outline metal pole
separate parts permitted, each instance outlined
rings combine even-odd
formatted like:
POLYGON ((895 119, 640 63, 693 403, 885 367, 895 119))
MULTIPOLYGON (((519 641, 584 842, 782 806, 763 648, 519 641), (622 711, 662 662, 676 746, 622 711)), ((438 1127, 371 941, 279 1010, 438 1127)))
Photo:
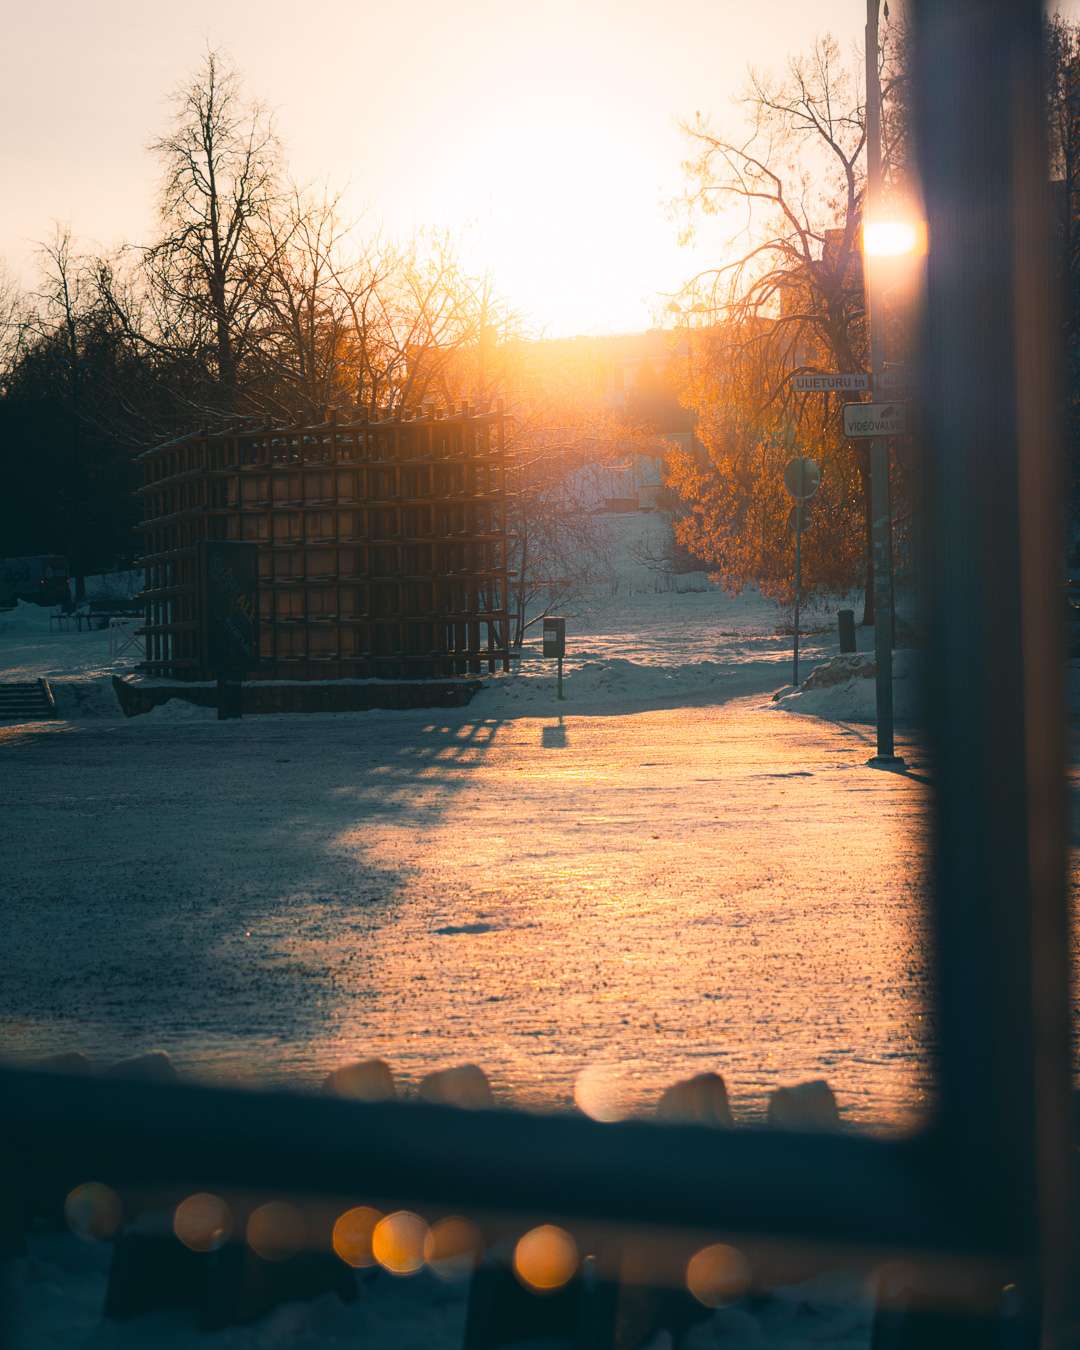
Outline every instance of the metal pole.
POLYGON ((894 650, 897 644, 896 630, 897 632, 895 594, 894 537, 893 521, 891 514, 891 490, 890 493, 890 505, 888 525, 888 545, 887 562, 889 582, 890 608, 889 616, 890 622, 890 645, 894 650))
POLYGON ((558 677, 557 694, 558 700, 563 701, 563 659, 561 655, 558 659, 558 677))
POLYGON ((797 479, 797 492, 795 504, 796 536, 794 627, 793 686, 797 688, 799 683, 798 674, 800 608, 801 578, 801 525, 803 490, 803 458, 800 454, 798 458, 797 479))
POLYGON ((1064 299, 1053 219, 1042 81, 1043 5, 1037 0, 915 0, 907 9, 914 19, 913 104, 929 241, 922 377, 927 442, 921 458, 928 508, 926 547, 928 729, 937 785, 933 794, 938 945, 937 1015, 949 1032, 936 1038, 942 1075, 935 1129, 966 1142, 950 1171, 978 1205, 991 1176, 994 1209, 1013 1191, 1014 1230, 1042 1231, 1032 1246, 1046 1289, 1041 1346, 1080 1346, 1080 1247, 1077 1242, 1075 1101, 1069 1073, 1076 1038, 1070 990, 1070 909, 1067 880, 1068 807, 1060 605, 1062 470, 1059 303, 1064 299), (966 976, 978 944, 985 972, 972 981, 966 976))
MULTIPOLYGON (((876 437, 871 442, 872 529, 873 551, 873 590, 875 625, 877 762, 901 763, 894 751, 892 658, 890 613, 891 589, 889 570, 889 485, 888 446, 886 438, 876 437)), ((881 199, 880 90, 878 76, 878 0, 867 0, 866 49, 867 210, 863 221, 876 219, 881 199)), ((867 278, 870 334, 871 400, 878 397, 878 379, 884 368, 884 308, 880 285, 873 260, 867 256, 867 278)))

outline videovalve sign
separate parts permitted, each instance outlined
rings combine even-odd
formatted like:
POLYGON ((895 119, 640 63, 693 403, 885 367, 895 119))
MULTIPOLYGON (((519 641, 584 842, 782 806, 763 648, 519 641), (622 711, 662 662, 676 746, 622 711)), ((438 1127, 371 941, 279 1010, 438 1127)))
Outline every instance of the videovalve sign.
POLYGON ((906 404, 901 402, 889 403, 857 403, 844 405, 844 435, 851 438, 864 438, 885 437, 906 434, 906 404))

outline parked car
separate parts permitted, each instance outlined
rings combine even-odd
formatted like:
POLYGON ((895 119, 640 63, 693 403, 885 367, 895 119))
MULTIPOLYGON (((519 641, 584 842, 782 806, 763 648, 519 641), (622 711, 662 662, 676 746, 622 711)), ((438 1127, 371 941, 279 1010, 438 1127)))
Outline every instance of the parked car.
POLYGON ((20 600, 47 606, 68 603, 71 598, 68 567, 65 557, 58 555, 36 555, 27 557, 3 559, 0 563, 0 606, 13 606, 20 600))

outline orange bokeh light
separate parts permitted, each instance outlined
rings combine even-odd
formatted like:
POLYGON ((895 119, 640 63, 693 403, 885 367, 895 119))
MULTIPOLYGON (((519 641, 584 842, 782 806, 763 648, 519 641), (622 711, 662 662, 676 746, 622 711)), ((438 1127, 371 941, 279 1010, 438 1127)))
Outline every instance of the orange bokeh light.
POLYGON ((721 1307, 735 1302, 746 1294, 751 1284, 751 1268, 746 1256, 736 1248, 723 1244, 714 1244, 697 1252, 688 1263, 686 1280, 689 1291, 699 1302, 709 1307, 721 1307))
POLYGON ((206 1193, 201 1193, 188 1197, 177 1206, 174 1215, 174 1231, 178 1239, 193 1251, 206 1252, 216 1250, 227 1241, 233 1230, 233 1221, 229 1207, 222 1198, 206 1193))
POLYGON ((66 1198, 64 1207, 66 1220, 70 1228, 79 1236, 88 1240, 104 1239, 112 1236, 119 1227, 123 1217, 121 1201, 117 1195, 110 1187, 98 1182, 89 1182, 74 1188, 66 1198))
POLYGON ((369 1207, 360 1206, 352 1209, 341 1215, 334 1226, 332 1239, 335 1252, 347 1264, 355 1268, 365 1268, 376 1264, 372 1241, 375 1229, 383 1217, 380 1211, 369 1207))
POLYGON ((283 1260, 300 1250, 306 1238, 306 1225, 300 1212, 293 1206, 284 1202, 270 1202, 261 1206, 252 1213, 248 1221, 246 1233, 249 1246, 262 1258, 269 1261, 283 1260))
POLYGON ((555 1290, 566 1284, 576 1271, 578 1262, 578 1250, 570 1233, 554 1225, 542 1225, 526 1233, 517 1244, 514 1256, 514 1269, 519 1279, 529 1287, 539 1291, 555 1290))
POLYGON ((453 1216, 441 1220, 432 1226, 425 1239, 424 1248, 425 1259, 432 1270, 442 1279, 451 1280, 467 1278, 478 1263, 483 1253, 484 1247, 482 1236, 476 1225, 461 1217, 453 1216))
POLYGON ((419 1270, 423 1266, 425 1258, 425 1243, 428 1233, 428 1224, 419 1216, 408 1211, 398 1211, 383 1218, 375 1227, 372 1240, 373 1253, 377 1261, 385 1268, 395 1274, 409 1274, 419 1270))

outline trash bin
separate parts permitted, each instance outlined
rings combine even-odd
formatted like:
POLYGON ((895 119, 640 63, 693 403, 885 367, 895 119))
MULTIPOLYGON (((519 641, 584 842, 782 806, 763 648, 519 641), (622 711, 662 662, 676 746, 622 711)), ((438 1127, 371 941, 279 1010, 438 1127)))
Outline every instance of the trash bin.
POLYGON ((839 642, 841 654, 856 653, 855 620, 854 611, 849 609, 838 611, 839 642))

